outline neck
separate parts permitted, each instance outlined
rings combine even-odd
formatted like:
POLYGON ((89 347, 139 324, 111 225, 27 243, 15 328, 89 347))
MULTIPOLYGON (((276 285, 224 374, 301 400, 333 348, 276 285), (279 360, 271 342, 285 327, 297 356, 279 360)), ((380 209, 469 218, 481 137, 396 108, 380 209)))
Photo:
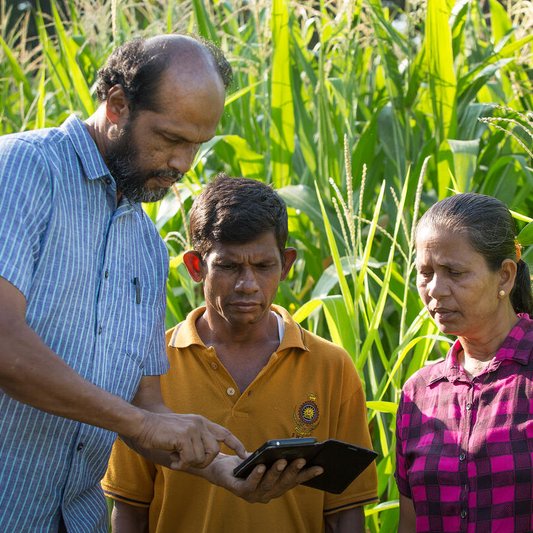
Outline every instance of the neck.
POLYGON ((465 360, 472 359, 482 362, 486 362, 492 359, 519 319, 511 307, 511 311, 504 318, 493 323, 490 328, 486 328, 478 335, 457 336, 463 349, 465 360))
MULTIPOLYGON (((109 143, 109 132, 108 123, 105 116, 105 109, 102 104, 84 123, 89 134, 95 143, 101 155, 105 161, 109 143)), ((117 190, 117 206, 122 197, 121 193, 117 190)))
POLYGON ((263 316, 260 321, 252 324, 233 324, 223 319, 218 315, 214 318, 207 308, 204 313, 197 321, 197 330, 202 340, 206 346, 214 346, 215 348, 223 346, 232 346, 236 348, 253 345, 270 345, 273 343, 279 343, 278 326, 274 313, 270 311, 263 316))
POLYGON ((207 310, 197 321, 197 330, 205 345, 214 347, 218 357, 235 382, 239 390, 243 392, 257 376, 268 362, 271 356, 277 349, 279 345, 277 318, 269 311, 257 324, 247 324, 236 327, 225 321, 217 321, 216 328, 210 321, 210 316, 207 310))
POLYGON ((101 155, 105 158, 107 152, 107 148, 109 140, 108 133, 108 126, 105 114, 105 109, 103 105, 99 105, 101 106, 86 120, 84 124, 95 143, 101 155))

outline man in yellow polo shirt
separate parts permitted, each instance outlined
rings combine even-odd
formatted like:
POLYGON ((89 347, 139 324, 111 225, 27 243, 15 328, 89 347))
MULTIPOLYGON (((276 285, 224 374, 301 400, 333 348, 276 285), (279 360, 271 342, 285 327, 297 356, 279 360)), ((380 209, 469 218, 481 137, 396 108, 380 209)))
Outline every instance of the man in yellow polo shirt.
MULTIPOLYGON (((193 205, 190 215, 190 228, 193 250, 184 253, 184 262, 192 279, 203 284, 205 306, 192 311, 185 320, 167 333, 167 350, 171 368, 160 380, 165 404, 174 411, 198 413, 226 427, 241 439, 249 451, 253 450, 269 439, 311 436, 320 441, 332 438, 371 448, 371 443, 367 425, 364 392, 352 361, 343 349, 301 328, 285 309, 272 304, 280 282, 286 277, 296 257, 296 249, 287 247, 287 214, 285 204, 271 188, 257 181, 221 175, 204 189, 193 205)), ((364 531, 363 505, 377 499, 376 466, 370 465, 342 494, 332 494, 301 485, 265 505, 246 503, 229 492, 195 476, 156 465, 136 454, 119 440, 115 444, 107 473, 102 483, 105 493, 114 500, 113 533, 140 531, 160 533, 318 533, 325 531, 339 533, 364 531)))

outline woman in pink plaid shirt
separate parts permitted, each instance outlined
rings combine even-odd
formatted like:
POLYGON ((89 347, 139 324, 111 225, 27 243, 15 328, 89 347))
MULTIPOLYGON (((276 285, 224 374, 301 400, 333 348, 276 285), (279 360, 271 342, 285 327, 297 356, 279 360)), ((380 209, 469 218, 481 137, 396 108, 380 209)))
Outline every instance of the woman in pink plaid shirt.
POLYGON ((468 192, 435 203, 419 221, 416 237, 417 285, 421 298, 440 331, 457 337, 444 360, 421 369, 408 380, 403 389, 397 416, 397 457, 396 478, 400 494, 400 532, 533 532, 533 319, 533 297, 528 266, 521 258, 521 248, 515 237, 516 231, 511 214, 503 202, 488 196, 468 192))

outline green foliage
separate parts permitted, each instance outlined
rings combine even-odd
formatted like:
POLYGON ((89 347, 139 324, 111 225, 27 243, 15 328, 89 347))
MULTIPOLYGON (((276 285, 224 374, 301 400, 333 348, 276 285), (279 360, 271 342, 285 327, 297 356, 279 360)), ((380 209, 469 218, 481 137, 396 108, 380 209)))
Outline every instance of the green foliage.
MULTIPOLYGON (((227 52, 235 72, 235 85, 227 100, 219 135, 202 148, 190 173, 161 203, 145 206, 168 245, 171 254, 167 322, 170 327, 203 300, 200 290, 188 277, 181 258, 189 243, 185 215, 200 186, 220 170, 273 183, 289 206, 291 244, 297 247, 300 255, 287 282, 283 283, 277 299, 305 326, 347 348, 366 386, 370 426, 378 458, 380 504, 367 508, 367 524, 371 531, 392 531, 396 529, 398 493, 393 480, 395 409, 404 380, 429 360, 444 356, 450 341, 440 336, 420 304, 413 278, 413 229, 420 213, 433 202, 456 191, 475 191, 497 196, 513 210, 519 230, 518 240, 525 247, 533 243, 533 200, 530 44, 533 38, 523 2, 428 0, 407 0, 404 11, 384 0, 297 2, 293 0, 184 0, 180 2, 112 0, 70 0, 64 13, 56 5, 48 15, 36 11, 21 16, 16 25, 0 24, 0 134, 59 124, 72 111, 86 118, 95 108, 94 90, 95 74, 112 48, 130 38, 172 31, 194 31, 217 42, 227 52), (29 38, 30 21, 36 24, 37 37, 29 38)), ((0 15, 4 21, 15 17, 5 0, 0 0, 0 15)), ((525 248, 522 256, 531 263, 531 249, 525 248)))

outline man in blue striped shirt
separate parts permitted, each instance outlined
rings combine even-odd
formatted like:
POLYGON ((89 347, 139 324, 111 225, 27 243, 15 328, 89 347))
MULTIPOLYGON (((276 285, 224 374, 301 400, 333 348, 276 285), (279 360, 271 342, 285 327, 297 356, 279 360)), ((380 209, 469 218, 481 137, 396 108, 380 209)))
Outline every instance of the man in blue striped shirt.
POLYGON ((82 532, 107 531, 106 506, 98 484, 105 471, 110 450, 117 432, 134 449, 161 463, 179 469, 191 470, 251 501, 267 501, 310 476, 290 465, 282 478, 276 470, 259 468, 246 480, 238 480, 230 474, 239 457, 218 454, 221 441, 244 457, 244 447, 229 431, 199 416, 173 414, 162 404, 158 376, 168 370, 164 342, 165 283, 168 265, 167 250, 139 202, 159 200, 190 167, 200 145, 213 137, 224 107, 225 89, 232 73, 227 61, 211 46, 189 37, 173 35, 135 41, 116 49, 99 75, 97 91, 101 106, 85 123, 72 115, 61 127, 5 136, 0 143, 0 531, 35 532, 63 531, 82 532))

